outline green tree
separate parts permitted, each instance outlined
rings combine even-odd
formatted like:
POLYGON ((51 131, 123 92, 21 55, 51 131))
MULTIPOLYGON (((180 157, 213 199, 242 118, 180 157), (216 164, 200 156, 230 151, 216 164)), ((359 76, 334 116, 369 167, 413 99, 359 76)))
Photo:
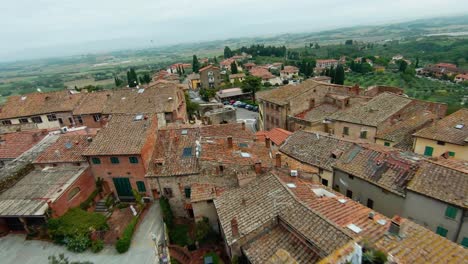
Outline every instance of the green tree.
POLYGON ((149 73, 145 73, 143 76, 143 79, 144 83, 149 84, 151 81, 151 77, 149 73))
POLYGON ((124 81, 117 76, 114 76, 114 80, 116 88, 117 87, 121 87, 123 85, 124 81))
POLYGON ((252 100, 255 104, 256 100, 255 95, 257 91, 259 91, 261 87, 262 83, 261 84, 261 79, 260 77, 252 76, 247 76, 242 83, 242 87, 241 85, 242 90, 244 93, 249 92, 252 94, 252 100))
POLYGON ((234 55, 233 54, 231 50, 228 46, 225 46, 224 51, 224 57, 225 59, 230 58, 234 55))
POLYGON ((345 43, 345 45, 353 45, 353 40, 346 40, 345 43))
POLYGON ((190 118, 191 118, 198 112, 199 108, 199 104, 191 101, 190 97, 189 97, 188 93, 185 93, 186 106, 186 110, 189 117, 190 118))
POLYGON ((418 68, 419 66, 419 57, 416 58, 415 66, 413 67, 418 68))
POLYGON ((138 84, 138 78, 136 73, 134 69, 132 68, 128 71, 127 72, 127 82, 130 88, 131 87, 136 87, 138 84))
POLYGON ((200 64, 198 60, 196 55, 193 55, 192 69, 194 73, 198 73, 200 68, 200 64))
POLYGON ((400 60, 399 63, 399 71, 401 72, 405 72, 406 68, 407 68, 408 64, 405 60, 400 60))
POLYGON ((238 70, 237 65, 235 61, 234 60, 231 64, 231 73, 233 74, 237 74, 238 72, 238 70))
POLYGON ((334 83, 336 84, 343 85, 344 83, 345 78, 345 74, 344 69, 342 65, 338 65, 335 71, 335 78, 334 83))

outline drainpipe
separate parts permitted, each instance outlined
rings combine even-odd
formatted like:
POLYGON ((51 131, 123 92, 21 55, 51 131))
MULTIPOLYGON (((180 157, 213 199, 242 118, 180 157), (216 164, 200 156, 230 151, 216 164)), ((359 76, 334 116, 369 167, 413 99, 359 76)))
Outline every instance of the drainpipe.
POLYGON ((455 241, 454 241, 456 244, 459 239, 460 234, 461 230, 462 227, 464 223, 464 219, 467 214, 465 213, 467 212, 465 208, 464 210, 463 208, 460 221, 457 227, 457 229, 455 235, 455 241))

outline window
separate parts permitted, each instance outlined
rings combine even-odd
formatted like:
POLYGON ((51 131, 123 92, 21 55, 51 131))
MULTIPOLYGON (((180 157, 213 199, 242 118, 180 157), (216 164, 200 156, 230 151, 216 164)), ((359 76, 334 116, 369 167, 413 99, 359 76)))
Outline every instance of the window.
POLYGON ((101 162, 100 158, 94 157, 92 159, 92 163, 95 164, 101 164, 101 162))
POLYGON ((353 195, 353 192, 352 191, 348 189, 346 192, 346 195, 347 197, 352 199, 353 195))
POLYGON ((352 180, 354 179, 354 176, 353 175, 349 175, 348 173, 348 178, 352 180))
POLYGON ((29 120, 26 118, 20 118, 19 121, 20 125, 21 124, 29 123, 29 120))
POLYGON ((427 146, 426 146, 424 151, 424 155, 427 156, 432 156, 434 148, 433 150, 433 147, 427 146))
POLYGON ((118 157, 111 157, 110 160, 112 164, 119 164, 119 160, 118 157))
POLYGON ((67 199, 68 199, 68 201, 72 200, 80 191, 80 188, 78 187, 77 187, 73 188, 73 189, 69 191, 67 199))
POLYGON ((95 114, 94 116, 93 114, 93 118, 95 122, 99 122, 101 118, 101 114, 95 114))
POLYGON ((83 124, 83 121, 81 116, 77 116, 77 120, 79 124, 83 124))
POLYGON ((437 141, 437 145, 445 145, 445 142, 443 141, 437 141))
POLYGON ((136 182, 137 186, 139 192, 146 192, 146 188, 145 185, 143 181, 138 181, 136 182))
POLYGON ((349 127, 343 127, 343 135, 349 135, 349 127))
POLYGON ((31 118, 32 122, 37 123, 42 123, 43 122, 41 117, 40 116, 36 116, 31 118))
POLYGON ((172 189, 170 188, 163 188, 163 191, 164 195, 170 198, 173 197, 172 189))
POLYGON ((184 148, 183 151, 183 157, 191 157, 192 155, 192 147, 186 147, 188 148, 184 148))
POLYGON ((48 122, 49 121, 57 121, 57 118, 55 114, 51 114, 47 115, 48 122))
POLYGON ((446 217, 451 219, 455 219, 457 214, 458 209, 457 208, 450 205, 448 205, 446 209, 445 214, 446 217))
POLYGON ((322 179, 321 181, 323 185, 328 186, 328 180, 326 179, 322 179))
POLYGON ((440 226, 438 226, 436 232, 438 234, 444 237, 446 237, 448 232, 448 230, 440 226))
POLYGON ((367 139, 367 131, 361 131, 360 134, 360 138, 363 139, 367 139))
POLYGON ((450 157, 455 157, 455 152, 449 151, 448 154, 450 157))
POLYGON ((190 198, 191 196, 191 188, 188 186, 187 186, 184 188, 185 198, 190 198))
POLYGON ((384 142, 384 146, 390 146, 390 142, 384 142))
POLYGON ((371 199, 367 199, 367 207, 373 209, 374 205, 374 201, 371 199))
POLYGON ((70 124, 75 124, 75 123, 72 117, 69 117, 68 119, 70 124))
POLYGON ((468 248, 468 237, 464 237, 461 243, 462 246, 466 248, 468 248))
POLYGON ((63 126, 63 122, 62 118, 58 118, 58 120, 61 126, 62 124, 63 126))
POLYGON ((11 120, 3 120, 2 123, 4 125, 11 125, 12 124, 11 120))
POLYGON ((138 162, 138 158, 134 156, 130 157, 129 158, 129 162, 132 164, 137 164, 138 162))
POLYGON ((219 165, 219 170, 221 174, 224 172, 224 166, 223 165, 219 165))
POLYGON ((321 168, 319 168, 319 174, 322 175, 323 173, 323 169, 321 168))

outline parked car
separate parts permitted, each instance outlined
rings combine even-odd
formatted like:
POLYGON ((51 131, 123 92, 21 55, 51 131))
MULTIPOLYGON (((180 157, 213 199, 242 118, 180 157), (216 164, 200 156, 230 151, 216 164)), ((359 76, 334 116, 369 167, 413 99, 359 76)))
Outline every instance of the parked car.
POLYGON ((228 105, 229 103, 229 101, 223 101, 223 105, 228 105))
POLYGON ((252 111, 256 112, 260 111, 259 110, 258 106, 253 106, 253 107, 252 111))
POLYGON ((236 101, 235 100, 230 100, 229 102, 232 106, 236 101))
POLYGON ((253 106, 248 104, 246 106, 245 104, 245 109, 250 110, 254 109, 253 108, 253 106))

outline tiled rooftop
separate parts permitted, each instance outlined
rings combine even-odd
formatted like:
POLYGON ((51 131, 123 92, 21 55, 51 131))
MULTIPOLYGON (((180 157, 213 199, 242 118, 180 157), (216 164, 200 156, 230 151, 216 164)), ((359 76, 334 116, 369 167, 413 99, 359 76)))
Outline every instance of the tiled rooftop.
POLYGON ((296 116, 296 117, 312 122, 321 122, 332 114, 336 112, 340 111, 340 109, 337 105, 329 103, 323 103, 309 110, 307 110, 297 115, 296 116))
POLYGON ((153 113, 171 112, 177 107, 175 103, 178 95, 177 92, 180 88, 178 84, 167 82, 157 82, 148 87, 138 89, 124 88, 113 91, 109 97, 102 113, 109 114, 121 113, 124 114, 153 113))
POLYGON ((331 116, 332 119, 340 121, 353 123, 358 124, 362 124, 372 126, 376 126, 382 122, 386 120, 394 114, 402 109, 406 106, 411 103, 412 99, 386 92, 378 95, 372 99, 364 106, 357 105, 353 107, 347 111, 337 113, 331 116))
POLYGON ((91 114, 102 113, 105 106, 107 102, 109 97, 112 95, 113 91, 111 90, 104 90, 106 91, 101 91, 89 93, 83 93, 82 96, 83 97, 77 106, 74 108, 73 113, 75 115, 80 115, 91 114))
POLYGON ((82 155, 84 151, 90 144, 88 138, 93 138, 87 135, 71 135, 65 134, 60 136, 58 140, 52 145, 45 150, 33 163, 45 163, 78 162, 82 162, 87 160, 82 155))
POLYGON ((31 116, 49 113, 64 112, 71 112, 82 98, 82 94, 78 93, 73 94, 65 90, 43 93, 37 92, 24 95, 17 95, 8 97, 7 102, 2 107, 0 113, 0 119, 14 118, 16 117, 31 116))
POLYGON ((155 133, 155 129, 157 121, 155 115, 142 115, 140 120, 136 120, 137 115, 133 114, 115 114, 111 116, 106 127, 100 130, 89 147, 84 151, 83 155, 89 156, 98 155, 123 155, 140 154, 143 146, 147 139, 149 133, 155 133))
POLYGON ((264 142, 266 137, 270 138, 270 139, 275 145, 280 146, 292 133, 292 132, 279 128, 275 128, 268 131, 259 131, 255 134, 259 142, 264 142))
POLYGON ((413 153, 373 144, 356 144, 344 153, 334 167, 347 173, 360 178, 373 184, 402 196, 404 195, 404 190, 415 174, 423 157, 413 153))
POLYGON ((424 160, 416 174, 408 186, 409 190, 428 196, 441 201, 465 208, 468 208, 468 162, 451 159, 444 161, 442 157, 438 161, 424 160))
POLYGON ((413 145, 412 134, 416 131, 424 127, 429 125, 437 117, 429 111, 414 113, 413 116, 400 121, 395 121, 395 123, 387 126, 383 126, 379 127, 376 137, 383 140, 394 142, 399 145, 395 146, 405 150, 411 150, 413 145))
POLYGON ((349 229, 348 225, 353 224, 361 229, 360 233, 350 232, 351 236, 356 239, 363 239, 372 243, 379 249, 392 255, 394 259, 398 261, 397 263, 461 263, 468 258, 468 251, 462 247, 407 219, 403 219, 400 235, 391 235, 387 231, 392 220, 359 203, 352 200, 320 184, 315 184, 303 179, 288 176, 287 172, 283 171, 276 171, 275 173, 284 184, 293 183, 296 187, 290 189, 298 199, 304 203, 313 210, 332 222, 345 229, 349 229), (317 195, 314 190, 321 189, 327 191, 327 195, 317 195), (373 218, 368 218, 371 211, 373 214, 373 218))
POLYGON ((282 226, 278 225, 261 236, 244 247, 244 252, 252 264, 262 264, 267 262, 280 249, 287 251, 292 258, 299 263, 314 263, 318 261, 320 257, 309 247, 288 230, 282 226))
POLYGON ((280 152, 281 152, 289 156, 302 162, 328 170, 332 172, 332 167, 337 161, 343 153, 347 151, 353 147, 353 143, 331 136, 320 133, 301 131, 297 131, 290 136, 280 148, 280 152))
POLYGON ((223 193, 224 189, 223 187, 218 187, 215 185, 208 183, 195 183, 191 185, 191 192, 190 201, 193 202, 212 200, 223 193))
POLYGON ((280 71, 283 73, 298 73, 299 71, 299 69, 297 67, 293 66, 285 66, 283 70, 280 71))
POLYGON ((0 135, 0 159, 12 159, 16 158, 35 145, 43 138, 47 135, 47 131, 41 131, 38 130, 34 131, 26 131, 10 133, 0 135))
POLYGON ((429 127, 423 129, 415 133, 414 136, 433 140, 442 141, 463 146, 467 144, 468 136, 468 109, 464 108, 452 114, 435 123, 429 127))
POLYGON ((261 67, 255 67, 250 70, 250 74, 253 76, 259 77, 263 79, 264 80, 266 80, 271 79, 276 77, 266 69, 261 67))

